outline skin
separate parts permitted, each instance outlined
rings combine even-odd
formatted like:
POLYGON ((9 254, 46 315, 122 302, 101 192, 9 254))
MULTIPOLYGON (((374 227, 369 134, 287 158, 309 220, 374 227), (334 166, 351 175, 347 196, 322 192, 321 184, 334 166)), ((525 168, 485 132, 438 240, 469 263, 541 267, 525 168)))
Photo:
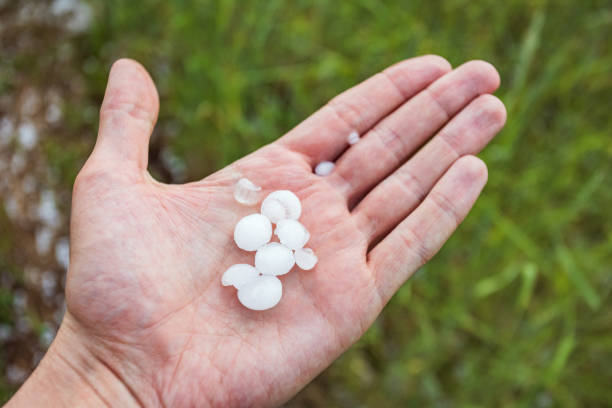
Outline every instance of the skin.
POLYGON ((439 56, 424 56, 400 62, 338 96, 283 137, 202 180, 182 185, 165 185, 154 180, 147 172, 148 141, 157 117, 159 102, 155 86, 143 67, 132 60, 119 60, 113 65, 100 115, 100 127, 96 147, 75 181, 71 223, 71 256, 67 282, 67 311, 57 337, 37 369, 7 406, 38 406, 120 405, 171 406, 275 406, 289 399, 332 362, 364 333, 399 287, 442 246, 469 211, 487 180, 487 166, 475 156, 504 125, 506 114, 503 104, 491 94, 499 86, 499 76, 491 64, 473 60, 454 69, 439 56), (259 210, 236 204, 232 194, 234 182, 244 176, 262 186, 264 193, 286 188, 296 193, 304 204, 301 221, 312 234, 308 244, 319 256, 319 264, 309 272, 296 270, 282 277, 284 296, 275 308, 262 312, 248 310, 239 304, 234 288, 220 286, 221 273, 234 263, 253 263, 253 254, 238 250, 233 241, 233 227, 241 217, 259 210), (312 168, 321 160, 336 160, 336 169, 326 178, 313 175, 312 168), (346 138, 354 128, 363 138, 348 150, 346 138))

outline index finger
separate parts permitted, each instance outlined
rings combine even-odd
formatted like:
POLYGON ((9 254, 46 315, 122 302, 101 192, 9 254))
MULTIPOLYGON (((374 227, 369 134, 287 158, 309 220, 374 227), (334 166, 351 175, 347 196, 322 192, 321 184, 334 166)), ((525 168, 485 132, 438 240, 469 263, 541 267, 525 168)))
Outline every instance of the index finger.
POLYGON ((360 134, 364 133, 406 101, 437 79, 451 70, 451 65, 444 58, 434 55, 425 55, 400 62, 391 66, 361 83, 345 91, 331 100, 324 106, 277 141, 292 150, 303 154, 311 165, 324 160, 334 160, 347 146, 347 137, 354 130, 360 134))

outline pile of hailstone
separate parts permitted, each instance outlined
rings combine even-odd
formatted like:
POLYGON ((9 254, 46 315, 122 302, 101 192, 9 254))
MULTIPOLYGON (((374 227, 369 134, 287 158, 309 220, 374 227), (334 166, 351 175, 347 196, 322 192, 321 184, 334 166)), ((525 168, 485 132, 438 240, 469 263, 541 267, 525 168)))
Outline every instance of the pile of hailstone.
MULTIPOLYGON (((282 296, 282 282, 276 277, 288 273, 296 263, 302 270, 309 270, 315 267, 318 260, 312 249, 304 248, 310 237, 308 230, 298 221, 302 211, 301 202, 295 194, 287 189, 271 192, 263 201, 260 212, 243 217, 236 225, 234 231, 234 241, 239 248, 246 251, 255 251, 255 259, 254 266, 247 264, 236 264, 227 269, 222 277, 222 285, 227 286, 233 285, 238 291, 237 295, 240 302, 247 308, 253 310, 267 310, 277 305, 282 296), (277 237, 280 242, 271 242, 273 232, 277 237), (272 224, 276 226, 273 231, 272 224)), ((237 201, 246 205, 256 204, 261 188, 244 178, 239 180, 235 187, 234 196, 237 201)))

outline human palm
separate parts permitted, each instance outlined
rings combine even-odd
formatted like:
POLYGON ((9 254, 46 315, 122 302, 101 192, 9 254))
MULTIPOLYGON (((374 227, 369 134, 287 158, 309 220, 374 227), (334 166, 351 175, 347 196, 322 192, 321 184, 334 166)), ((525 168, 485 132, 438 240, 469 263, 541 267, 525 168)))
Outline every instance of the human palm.
POLYGON ((502 103, 491 95, 500 81, 491 65, 476 60, 453 70, 441 57, 427 56, 401 62, 342 94, 282 138, 202 180, 182 185, 165 185, 154 180, 146 173, 148 140, 157 115, 158 103, 155 87, 142 67, 126 59, 113 66, 102 110, 97 146, 75 182, 71 230, 71 261, 67 284, 67 314, 65 324, 87 341, 88 349, 109 367, 141 404, 179 406, 220 405, 256 406, 277 404, 289 398, 360 337, 402 283, 437 251, 467 213, 486 181, 486 166, 473 156, 500 130, 506 118, 502 103), (245 309, 237 300, 235 289, 220 286, 221 274, 234 263, 253 263, 253 254, 238 249, 233 240, 233 228, 240 217, 260 210, 235 203, 232 192, 234 183, 243 176, 262 186, 264 194, 278 189, 290 189, 302 200, 303 212, 300 220, 312 234, 308 245, 317 253, 320 261, 312 271, 295 270, 281 277, 284 296, 275 308, 262 312, 245 309), (327 178, 314 175, 311 168, 321 160, 336 160, 336 168, 327 178), (354 129, 363 135, 361 142, 347 149, 346 136, 354 129))

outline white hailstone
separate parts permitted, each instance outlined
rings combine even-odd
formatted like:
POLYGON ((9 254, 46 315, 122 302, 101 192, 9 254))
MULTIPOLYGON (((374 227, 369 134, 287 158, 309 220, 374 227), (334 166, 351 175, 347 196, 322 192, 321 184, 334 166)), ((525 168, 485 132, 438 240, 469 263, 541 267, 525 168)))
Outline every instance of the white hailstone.
POLYGON ((247 251, 255 251, 270 241, 272 234, 272 227, 269 219, 261 214, 252 214, 242 218, 237 224, 234 231, 234 239, 238 247, 247 251))
POLYGON ((318 258, 315 254, 312 249, 308 248, 301 248, 296 250, 294 255, 296 263, 298 267, 304 270, 308 270, 313 269, 317 262, 318 262, 318 258))
POLYGON ((288 190, 280 190, 270 193, 263 201, 261 207, 261 213, 270 219, 271 222, 276 223, 283 219, 297 219, 300 217, 302 209, 300 200, 294 193, 288 190))
POLYGON ((304 226, 297 220, 280 220, 277 224, 274 234, 278 236, 280 243, 293 250, 301 248, 304 246, 310 237, 310 234, 304 226))
POLYGON ((278 304, 282 296, 282 284, 280 280, 274 276, 259 276, 259 277, 245 284, 238 289, 238 299, 242 305, 249 309, 258 311, 270 309, 278 304))
POLYGON ((276 223, 283 219, 287 219, 287 210, 285 206, 278 200, 267 200, 269 201, 264 200, 261 207, 261 213, 270 219, 271 222, 276 223))
POLYGON ((255 268, 264 275, 283 275, 287 273, 291 270, 295 263, 293 252, 287 247, 281 244, 274 242, 272 242, 258 249, 255 255, 255 268))
POLYGON ((242 178, 237 181, 235 185, 233 194, 236 201, 242 204, 247 205, 252 205, 258 202, 261 190, 261 187, 256 185, 247 178, 242 178))
POLYGON ((258 271, 253 266, 246 264, 237 264, 233 265, 225 271, 222 277, 222 286, 228 286, 233 285, 237 289, 255 279, 260 275, 258 271))
POLYGON ((332 162, 328 161, 323 161, 318 164, 315 168, 315 174, 316 174, 320 176, 326 176, 330 174, 333 170, 335 166, 336 165, 332 162))
POLYGON ((351 131, 347 138, 347 141, 349 145, 353 145, 359 142, 360 138, 359 133, 356 131, 351 131))

